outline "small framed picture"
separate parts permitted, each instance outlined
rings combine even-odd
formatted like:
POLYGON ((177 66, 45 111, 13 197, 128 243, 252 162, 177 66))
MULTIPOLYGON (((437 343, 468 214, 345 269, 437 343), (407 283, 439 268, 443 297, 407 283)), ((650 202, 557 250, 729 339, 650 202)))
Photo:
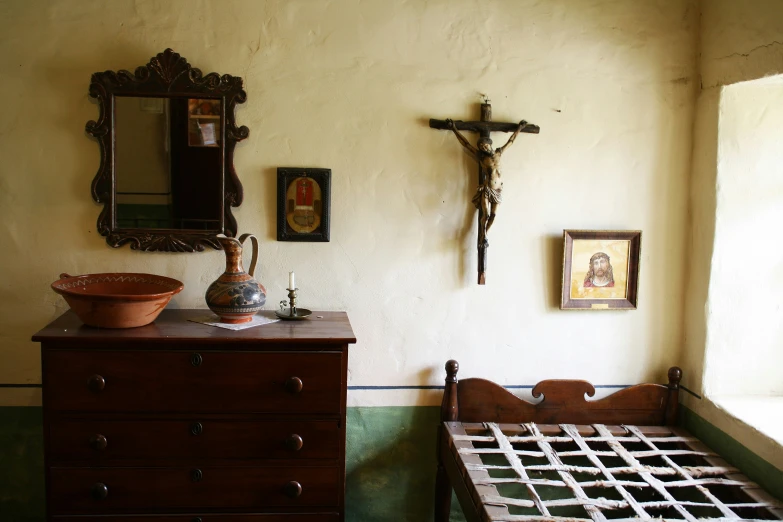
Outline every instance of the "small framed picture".
POLYGON ((329 224, 330 220, 330 192, 331 170, 318 168, 288 168, 280 167, 278 171, 278 200, 277 237, 278 241, 328 242, 330 238, 329 224))
POLYGON ((608 231, 564 230, 564 250, 561 309, 594 310, 605 310, 616 309, 633 310, 637 308, 641 242, 641 231, 608 231))

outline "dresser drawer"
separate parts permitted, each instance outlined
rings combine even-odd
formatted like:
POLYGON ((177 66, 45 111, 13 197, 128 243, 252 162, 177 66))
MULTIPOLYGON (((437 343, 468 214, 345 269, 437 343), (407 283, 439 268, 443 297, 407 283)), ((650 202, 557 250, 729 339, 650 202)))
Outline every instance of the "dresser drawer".
POLYGON ((339 467, 267 467, 260 468, 225 467, 115 468, 77 468, 53 467, 49 469, 50 504, 52 514, 83 513, 115 513, 129 510, 153 513, 160 510, 187 509, 191 512, 201 509, 230 509, 235 510, 262 509, 270 507, 337 507, 340 478, 339 467))
POLYGON ((49 422, 49 443, 51 460, 88 460, 92 464, 125 459, 278 459, 338 459, 342 431, 337 421, 272 420, 230 420, 193 417, 186 420, 110 420, 86 417, 82 418, 56 418, 49 422))
POLYGON ((342 354, 333 352, 240 352, 195 350, 189 351, 157 351, 45 350, 43 354, 45 391, 44 397, 47 407, 60 411, 146 412, 250 413, 336 413, 340 412, 342 379, 342 354))
POLYGON ((192 522, 196 521, 203 522, 340 522, 340 516, 336 513, 308 513, 304 514, 294 513, 283 515, 279 514, 269 515, 238 515, 234 513, 218 513, 206 515, 198 513, 183 515, 149 515, 135 516, 131 515, 107 516, 91 516, 87 517, 75 516, 54 517, 53 520, 57 522, 192 522))

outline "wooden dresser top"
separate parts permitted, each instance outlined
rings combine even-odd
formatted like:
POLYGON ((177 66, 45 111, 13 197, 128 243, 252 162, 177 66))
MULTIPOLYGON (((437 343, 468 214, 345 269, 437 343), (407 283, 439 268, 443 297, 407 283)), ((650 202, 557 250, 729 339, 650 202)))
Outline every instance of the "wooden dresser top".
POLYGON ((283 321, 236 331, 197 323, 188 320, 211 314, 208 309, 165 309, 152 324, 143 327, 124 329, 102 329, 84 325, 72 311, 68 311, 33 336, 32 340, 36 342, 57 341, 99 342, 110 341, 137 341, 141 340, 165 342, 189 341, 194 342, 203 341, 227 343, 252 343, 258 341, 292 343, 313 343, 342 344, 355 343, 356 339, 348 318, 345 312, 314 312, 309 319, 297 321, 283 321))

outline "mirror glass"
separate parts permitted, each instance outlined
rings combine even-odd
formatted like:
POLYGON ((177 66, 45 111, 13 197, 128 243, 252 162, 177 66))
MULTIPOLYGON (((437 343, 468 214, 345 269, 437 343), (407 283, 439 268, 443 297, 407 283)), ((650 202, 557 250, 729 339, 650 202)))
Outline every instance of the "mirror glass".
POLYGON ((114 141, 116 228, 141 229, 221 230, 223 183, 223 124, 221 99, 178 97, 149 97, 115 96, 114 119, 115 143, 114 141))

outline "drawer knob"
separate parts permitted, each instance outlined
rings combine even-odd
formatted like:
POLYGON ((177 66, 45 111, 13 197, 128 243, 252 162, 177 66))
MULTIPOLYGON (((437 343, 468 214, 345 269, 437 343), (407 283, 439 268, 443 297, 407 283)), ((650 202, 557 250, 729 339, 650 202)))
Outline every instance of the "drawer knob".
POLYGON ((298 394, 302 391, 303 387, 303 382, 299 377, 292 376, 285 381, 284 386, 287 391, 292 394, 298 394))
POLYGON ((291 434, 286 438, 284 442, 285 448, 291 451, 300 451, 303 445, 303 440, 301 436, 297 434, 291 434))
POLYGON ((199 422, 195 422, 191 425, 190 430, 191 434, 195 436, 199 435, 203 433, 203 425, 199 422))
POLYGON ((296 481, 289 481, 284 487, 284 494, 290 498, 296 498, 300 496, 302 492, 302 488, 301 484, 296 481))
POLYGON ((202 363, 203 361, 203 357, 198 353, 194 353, 193 355, 192 353, 190 360, 191 364, 195 367, 199 367, 202 363))
POLYGON ((88 388, 92 391, 96 393, 102 391, 105 387, 105 379, 101 375, 95 374, 90 376, 88 380, 88 388))
POLYGON ((90 447, 94 450, 99 451, 105 450, 107 446, 107 439, 104 435, 100 434, 96 434, 90 437, 89 443, 90 447))
POLYGON ((203 477, 203 472, 199 469, 193 469, 190 473, 190 477, 192 481, 193 482, 197 482, 201 481, 203 477))
POLYGON ((98 500, 102 500, 108 497, 108 488, 105 484, 101 483, 97 483, 92 486, 91 490, 91 494, 94 499, 98 500))

